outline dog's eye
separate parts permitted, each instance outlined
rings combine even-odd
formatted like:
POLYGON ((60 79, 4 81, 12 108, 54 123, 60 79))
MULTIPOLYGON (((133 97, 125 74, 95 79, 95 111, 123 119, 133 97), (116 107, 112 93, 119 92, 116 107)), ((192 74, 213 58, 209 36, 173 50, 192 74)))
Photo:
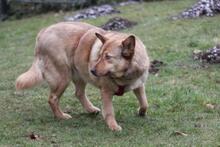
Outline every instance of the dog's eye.
POLYGON ((107 60, 111 59, 112 55, 111 57, 108 53, 107 55, 106 53, 105 58, 107 60))

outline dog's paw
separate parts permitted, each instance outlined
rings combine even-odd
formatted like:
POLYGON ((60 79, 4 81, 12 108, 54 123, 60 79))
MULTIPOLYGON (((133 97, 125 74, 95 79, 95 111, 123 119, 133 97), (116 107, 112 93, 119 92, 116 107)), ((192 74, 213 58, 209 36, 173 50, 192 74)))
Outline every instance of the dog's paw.
POLYGON ((72 118, 72 116, 66 113, 62 113, 62 115, 56 116, 59 120, 60 119, 67 120, 72 118))
POLYGON ((66 113, 63 113, 64 119, 71 119, 72 117, 72 116, 66 113))
POLYGON ((121 131, 122 129, 120 125, 114 124, 115 125, 110 125, 109 128, 113 131, 121 131))
POLYGON ((145 116, 147 108, 146 107, 144 108, 139 108, 138 112, 139 116, 145 116))
POLYGON ((87 110, 89 112, 87 113, 94 114, 98 114, 101 110, 98 108, 94 106, 92 107, 87 110))

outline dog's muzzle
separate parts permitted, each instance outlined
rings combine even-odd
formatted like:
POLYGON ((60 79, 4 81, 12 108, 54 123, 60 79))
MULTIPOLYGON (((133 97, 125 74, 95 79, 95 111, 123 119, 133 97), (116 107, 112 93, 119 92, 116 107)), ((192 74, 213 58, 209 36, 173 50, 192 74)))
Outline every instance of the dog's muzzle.
POLYGON ((90 71, 93 75, 97 77, 96 69, 91 69, 90 71))

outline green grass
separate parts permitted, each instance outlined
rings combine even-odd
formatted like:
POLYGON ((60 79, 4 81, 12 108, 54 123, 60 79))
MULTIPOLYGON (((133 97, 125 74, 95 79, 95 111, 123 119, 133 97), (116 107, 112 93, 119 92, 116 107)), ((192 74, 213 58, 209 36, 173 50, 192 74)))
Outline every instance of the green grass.
MULTIPOLYGON (((114 106, 117 120, 123 128, 123 132, 111 132, 105 124, 100 114, 97 116, 91 116, 85 113, 77 99, 75 98, 73 85, 71 84, 62 97, 61 102, 62 108, 73 116, 73 119, 63 121, 55 120, 47 102, 48 92, 48 88, 46 84, 40 86, 24 92, 23 96, 15 95, 14 82, 17 76, 29 68, 33 60, 35 37, 40 29, 56 22, 62 21, 63 15, 46 14, 20 20, 13 20, 0 23, 0 146, 112 146, 220 146, 220 107, 210 110, 204 106, 208 103, 220 105, 220 65, 209 65, 205 68, 201 67, 200 63, 192 59, 192 52, 196 49, 205 49, 214 46, 220 39, 220 30, 219 23, 220 15, 214 17, 191 20, 183 20, 171 21, 166 17, 177 13, 194 3, 195 1, 185 0, 183 1, 171 1, 151 2, 121 7, 122 13, 118 15, 138 22, 138 25, 130 29, 123 31, 138 35, 143 41, 148 49, 151 59, 158 59, 164 61, 167 65, 162 68, 158 76, 150 75, 146 85, 146 90, 148 97, 150 106, 148 110, 148 114, 145 118, 141 118, 136 115, 138 104, 136 99, 132 93, 127 93, 122 97, 114 97, 114 106), (38 134, 43 137, 40 141, 31 140, 26 136, 32 132, 38 134), (189 134, 186 137, 173 135, 173 131, 180 131, 189 134)), ((97 106, 101 108, 101 103, 99 91, 91 86, 88 86, 87 93, 93 103, 97 106)), ((99 26, 115 15, 85 21, 98 26, 99 26)))

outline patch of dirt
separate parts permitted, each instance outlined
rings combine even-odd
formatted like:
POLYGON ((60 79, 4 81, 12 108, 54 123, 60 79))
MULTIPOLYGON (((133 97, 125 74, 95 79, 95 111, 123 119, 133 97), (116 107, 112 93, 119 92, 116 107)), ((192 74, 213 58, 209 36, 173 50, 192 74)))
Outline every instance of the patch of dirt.
POLYGON ((131 21, 130 20, 119 17, 115 17, 110 19, 105 23, 105 24, 100 27, 104 29, 104 30, 108 30, 117 31, 132 27, 138 23, 131 21))
POLYGON ((69 16, 64 18, 66 21, 75 21, 83 19, 94 18, 96 18, 100 16, 103 16, 116 13, 121 13, 119 12, 121 11, 117 10, 110 5, 106 4, 107 5, 96 6, 80 11, 80 12, 73 16, 69 16))
POLYGON ((162 61, 156 60, 153 60, 152 62, 151 60, 149 72, 151 74, 156 74, 154 75, 158 74, 159 71, 161 66, 164 66, 166 64, 162 61))
POLYGON ((220 44, 219 44, 215 46, 214 47, 207 50, 208 51, 194 50, 193 55, 193 59, 195 60, 199 60, 201 62, 206 62, 212 64, 216 63, 220 63, 220 44))

